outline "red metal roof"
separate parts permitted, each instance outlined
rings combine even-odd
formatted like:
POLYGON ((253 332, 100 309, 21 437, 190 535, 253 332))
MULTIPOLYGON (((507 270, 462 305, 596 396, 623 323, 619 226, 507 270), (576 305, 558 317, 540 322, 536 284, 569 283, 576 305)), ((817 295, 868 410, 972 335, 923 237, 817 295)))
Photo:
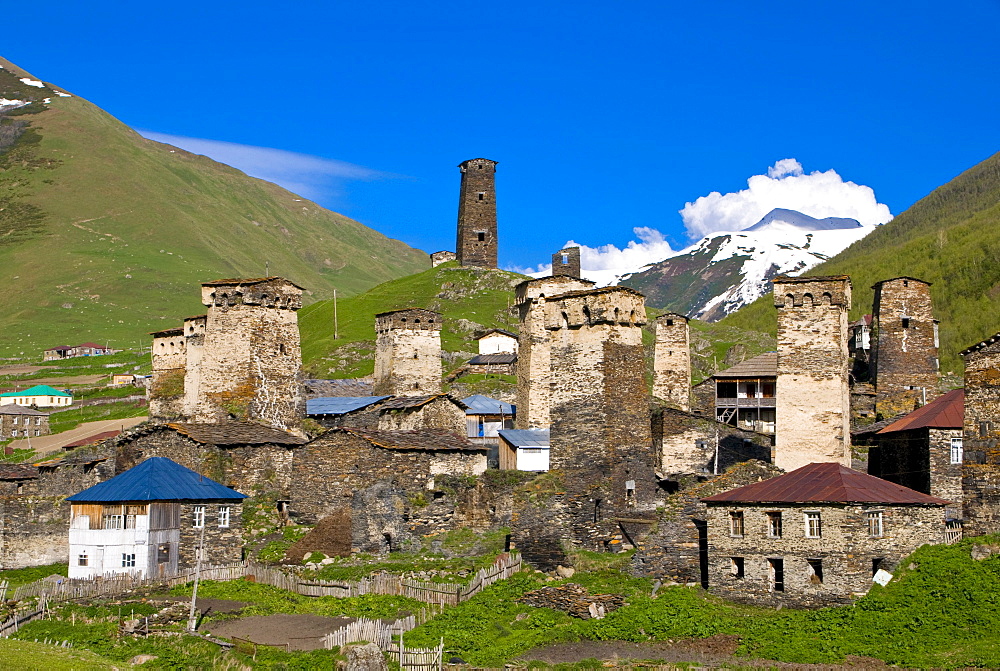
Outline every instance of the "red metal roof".
POLYGON ((63 449, 69 449, 77 447, 89 446, 120 435, 121 431, 119 430, 113 430, 99 433, 90 436, 67 444, 63 446, 63 449))
POLYGON ((878 434, 883 434, 923 428, 948 428, 959 429, 964 426, 964 389, 955 389, 895 421, 879 431, 878 434))
POLYGON ((736 503, 868 503, 930 505, 948 505, 948 501, 927 495, 891 482, 853 470, 837 463, 813 463, 780 476, 701 499, 706 502, 717 503, 729 502, 736 503))

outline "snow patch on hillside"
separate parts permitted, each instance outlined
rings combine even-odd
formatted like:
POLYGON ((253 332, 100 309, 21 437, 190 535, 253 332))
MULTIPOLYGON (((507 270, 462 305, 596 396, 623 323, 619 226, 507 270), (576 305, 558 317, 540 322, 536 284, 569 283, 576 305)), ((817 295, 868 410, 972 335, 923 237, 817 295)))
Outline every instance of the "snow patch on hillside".
POLYGON ((21 78, 20 80, 23 84, 34 87, 40 88, 44 88, 46 86, 42 82, 37 80, 33 80, 29 78, 21 78))

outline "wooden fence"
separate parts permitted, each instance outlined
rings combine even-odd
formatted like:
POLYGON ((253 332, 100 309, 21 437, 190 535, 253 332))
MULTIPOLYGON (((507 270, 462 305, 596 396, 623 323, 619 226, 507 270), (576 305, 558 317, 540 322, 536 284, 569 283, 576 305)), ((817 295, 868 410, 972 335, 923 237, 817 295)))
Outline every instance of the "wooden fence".
POLYGON ((389 623, 383 621, 360 618, 354 622, 322 638, 323 647, 328 650, 337 647, 342 647, 353 642, 364 641, 375 644, 384 651, 396 656, 397 661, 402 669, 441 669, 443 660, 443 641, 435 648, 406 648, 401 635, 413 629, 425 619, 427 611, 422 611, 423 618, 411 616, 389 623))
POLYGON ((0 623, 0 638, 7 638, 18 630, 21 625, 42 617, 46 614, 47 608, 47 604, 46 599, 42 598, 35 609, 27 612, 16 613, 6 621, 0 623))
POLYGON ((946 522, 945 533, 945 544, 953 544, 962 540, 963 536, 963 525, 961 520, 950 520, 946 522))

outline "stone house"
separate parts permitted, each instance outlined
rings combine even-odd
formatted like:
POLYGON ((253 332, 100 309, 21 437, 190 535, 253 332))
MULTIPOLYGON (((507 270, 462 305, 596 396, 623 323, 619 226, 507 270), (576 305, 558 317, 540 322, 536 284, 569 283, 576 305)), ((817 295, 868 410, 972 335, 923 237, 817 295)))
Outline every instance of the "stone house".
POLYGON ((318 398, 307 401, 307 415, 328 428, 340 426, 385 430, 440 429, 464 435, 466 430, 466 413, 468 409, 465 403, 447 394, 439 394, 418 396, 386 396, 318 398))
POLYGON ((68 346, 60 345, 44 350, 43 355, 43 361, 57 360, 59 359, 70 358, 73 348, 68 346))
POLYGON ((776 385, 778 364, 778 352, 767 352, 746 360, 728 369, 716 373, 711 377, 715 385, 715 417, 721 422, 746 430, 774 435, 775 431, 776 385))
POLYGON ((516 376, 518 355, 513 353, 501 353, 499 354, 479 354, 474 356, 465 364, 447 376, 450 381, 465 375, 475 374, 484 375, 501 375, 516 376))
POLYGON ((874 445, 869 448, 868 467, 869 474, 954 503, 946 511, 949 519, 961 519, 964 409, 965 389, 955 389, 887 425, 874 435, 874 445))
POLYGON ((552 255, 551 262, 551 276, 567 276, 577 278, 582 277, 581 260, 581 250, 579 246, 575 246, 562 249, 552 255))
POLYGON ((242 503, 246 496, 165 458, 153 457, 110 479, 66 498, 71 505, 71 519, 69 529, 69 578, 91 578, 112 573, 126 573, 142 577, 175 575, 179 569, 194 567, 198 546, 204 547, 204 559, 213 564, 242 558, 242 542, 240 537, 242 503))
POLYGON ((499 444, 498 449, 498 465, 501 470, 515 470, 539 472, 545 472, 549 470, 549 458, 550 442, 548 429, 538 428, 534 429, 507 429, 498 431, 499 444))
POLYGON ((48 385, 36 385, 22 391, 8 392, 0 394, 0 405, 13 404, 23 406, 46 407, 67 407, 71 405, 73 400, 72 394, 52 387, 48 385))
POLYGON ((449 251, 438 251, 429 255, 430 257, 432 267, 436 267, 444 263, 456 260, 457 257, 455 252, 449 251))
POLYGON ((421 308, 410 308, 377 314, 375 319, 376 343, 374 374, 374 392, 378 395, 416 395, 441 393, 442 374, 441 351, 441 332, 443 319, 441 314, 421 308))
POLYGON ((720 474, 734 464, 752 459, 771 463, 773 436, 742 429, 717 420, 668 407, 654 409, 652 416, 653 447, 658 456, 657 471, 663 480, 676 481, 678 477, 686 475, 720 474))
POLYGON ((498 432, 502 429, 513 429, 516 416, 516 406, 487 396, 477 394, 465 398, 461 400, 465 407, 466 429, 465 434, 471 442, 494 447, 498 444, 498 432))
POLYGON ((726 598, 758 605, 812 607, 846 603, 866 593, 879 569, 891 572, 900 561, 922 545, 941 543, 945 541, 945 501, 834 463, 812 463, 786 474, 701 499, 707 506, 708 587, 726 598))
POLYGON ((5 405, 0 405, 0 440, 34 437, 50 434, 48 414, 25 406, 10 403, 5 405))

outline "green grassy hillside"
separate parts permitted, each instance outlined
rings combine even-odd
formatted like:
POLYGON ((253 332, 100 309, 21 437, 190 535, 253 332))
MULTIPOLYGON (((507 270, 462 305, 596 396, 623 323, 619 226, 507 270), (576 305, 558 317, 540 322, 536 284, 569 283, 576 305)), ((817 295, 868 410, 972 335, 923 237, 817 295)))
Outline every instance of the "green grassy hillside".
MULTIPOLYGON (((873 293, 870 287, 877 281, 905 275, 930 281, 936 317, 941 321, 941 371, 960 371, 962 366, 958 352, 1000 330, 1000 154, 996 154, 937 189, 891 221, 831 259, 809 271, 810 275, 848 274, 852 277, 853 293, 852 319, 871 312, 873 293)), ((769 295, 722 320, 722 324, 769 333, 775 332, 775 310, 769 295)))
POLYGON ((49 346, 91 341, 127 346, 146 341, 145 332, 177 323, 182 317, 201 312, 198 282, 224 277, 264 275, 266 269, 307 287, 306 301, 329 297, 335 287, 343 295, 352 295, 384 281, 422 270, 429 264, 426 254, 271 184, 209 159, 145 139, 81 97, 61 97, 53 85, 35 86, 20 81, 32 76, 0 58, 0 98, 32 101, 28 105, 0 114, 0 281, 5 289, 0 299, 0 327, 7 336, 0 344, 0 356, 32 356, 49 346))

